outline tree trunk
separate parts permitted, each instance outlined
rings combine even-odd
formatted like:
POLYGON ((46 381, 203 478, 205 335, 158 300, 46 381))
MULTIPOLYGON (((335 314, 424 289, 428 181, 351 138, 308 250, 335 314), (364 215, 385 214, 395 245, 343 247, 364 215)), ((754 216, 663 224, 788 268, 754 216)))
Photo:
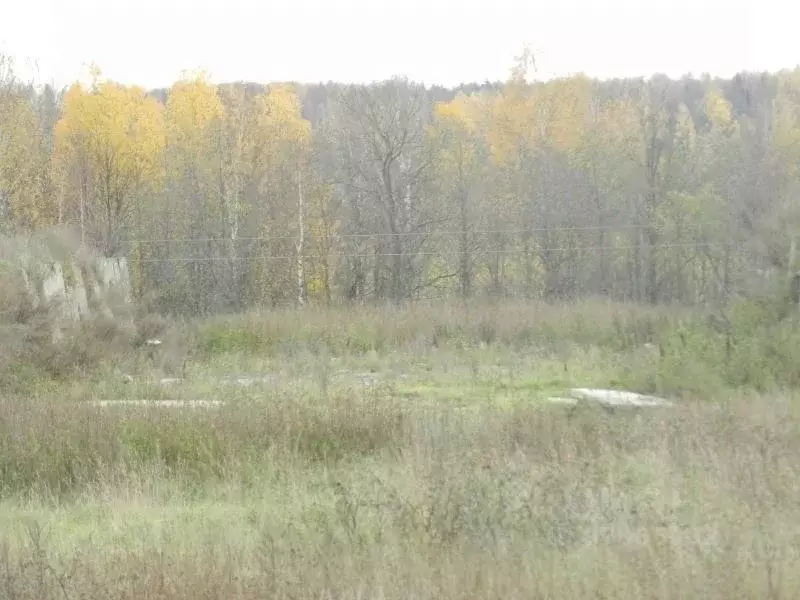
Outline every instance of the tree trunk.
POLYGON ((606 246, 607 241, 606 222, 601 196, 597 180, 596 168, 593 159, 591 164, 592 198, 594 202, 596 213, 598 229, 598 244, 599 248, 598 257, 598 261, 599 265, 595 287, 595 291, 604 297, 608 292, 610 284, 608 280, 609 266, 608 256, 606 246))
POLYGON ((658 263, 657 265, 658 256, 657 247, 659 239, 658 233, 655 227, 649 226, 646 231, 648 250, 647 281, 647 297, 649 304, 654 305, 658 304, 659 298, 658 263))
POLYGON ((229 274, 227 290, 228 302, 235 304, 238 299, 237 288, 239 279, 238 274, 238 265, 237 244, 239 224, 238 219, 238 177, 234 173, 232 186, 226 186, 223 178, 221 182, 221 195, 223 214, 223 226, 226 230, 225 235, 229 268, 229 274))
POLYGON ((80 222, 81 242, 82 247, 85 247, 86 243, 86 223, 85 225, 86 218, 87 186, 85 173, 81 173, 80 194, 79 217, 80 222))
POLYGON ((305 271, 304 260, 305 245, 304 226, 304 200, 302 182, 298 174, 298 213, 299 229, 297 245, 297 302, 300 307, 304 306, 306 301, 305 271))
POLYGON ((631 266, 632 270, 631 285, 632 296, 635 302, 642 302, 644 298, 642 280, 642 272, 643 236, 643 229, 639 227, 634 238, 634 244, 632 261, 631 266))
POLYGON ((472 275, 471 262, 469 252, 469 235, 468 226, 469 228, 466 200, 462 197, 461 211, 460 262, 460 280, 461 294, 464 299, 471 297, 472 293, 472 275))
POLYGON ((527 230, 523 235, 523 260, 524 282, 524 295, 527 301, 533 299, 534 277, 533 257, 532 248, 533 236, 531 231, 527 230))
POLYGON ((390 245, 391 260, 390 297, 393 302, 400 302, 403 297, 403 242, 398 221, 398 203, 394 193, 393 182, 391 176, 391 162, 386 161, 384 165, 383 172, 383 180, 388 223, 391 240, 390 245))

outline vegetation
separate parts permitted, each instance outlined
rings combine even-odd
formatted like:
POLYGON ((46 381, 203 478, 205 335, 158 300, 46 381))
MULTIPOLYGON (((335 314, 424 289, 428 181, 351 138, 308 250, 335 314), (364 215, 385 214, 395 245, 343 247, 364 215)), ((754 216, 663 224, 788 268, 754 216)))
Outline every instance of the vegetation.
POLYGON ((800 71, 728 79, 593 81, 583 76, 532 84, 523 58, 506 83, 446 91, 396 79, 368 86, 213 84, 201 74, 190 75, 167 90, 148 91, 102 79, 60 92, 24 85, 0 58, 0 226, 7 235, 0 245, 0 596, 14 599, 335 598, 794 598, 800 596, 798 482, 800 319, 788 280, 795 270, 800 119, 800 71), (53 305, 29 303, 27 284, 14 266, 21 236, 78 256, 84 270, 95 253, 123 257, 130 263, 134 300, 127 313, 88 319, 52 338, 53 305), (547 402, 574 386, 630 389, 672 397, 672 407, 614 412, 547 402), (220 400, 219 405, 159 406, 120 402, 146 400, 220 400), (73 229, 70 247, 54 229, 73 229))
POLYGON ((794 270, 798 212, 793 198, 800 175, 800 71, 738 75, 730 80, 702 78, 596 81, 582 76, 530 83, 524 59, 505 83, 445 91, 397 78, 370 86, 213 84, 201 73, 190 74, 167 90, 148 91, 105 80, 97 70, 90 86, 76 84, 62 92, 23 85, 10 68, 0 69, 0 114, 4 123, 0 146, 0 201, 6 230, 30 230, 58 224, 76 227, 84 241, 107 255, 126 256, 132 263, 137 296, 155 295, 159 311, 192 315, 301 304, 413 300, 456 295, 561 300, 600 295, 627 302, 723 305, 732 298, 757 293, 794 270))
POLYGON ((640 597, 791 598, 798 593, 797 505, 793 482, 800 476, 792 449, 800 442, 800 420, 793 385, 796 318, 772 330, 747 324, 766 322, 754 305, 737 307, 731 351, 696 312, 592 302, 556 306, 507 302, 481 305, 445 305, 253 313, 182 323, 139 321, 140 329, 159 326, 164 340, 180 336, 191 359, 184 380, 160 380, 169 349, 153 358, 100 327, 81 326, 79 334, 15 364, 25 372, 13 388, 4 380, 0 414, 0 588, 8 598, 356 598, 640 597), (677 407, 610 414, 588 406, 574 411, 544 401, 572 386, 608 386, 660 391, 678 399, 677 407), (95 405, 95 401, 142 399, 222 399, 223 406, 187 408, 95 405))

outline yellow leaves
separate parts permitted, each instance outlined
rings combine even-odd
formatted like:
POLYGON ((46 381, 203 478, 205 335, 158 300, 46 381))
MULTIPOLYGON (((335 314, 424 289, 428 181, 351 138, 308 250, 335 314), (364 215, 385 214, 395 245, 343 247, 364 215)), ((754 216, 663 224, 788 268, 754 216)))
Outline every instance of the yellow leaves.
POLYGON ((309 154, 311 147, 311 124, 302 117, 301 103, 293 87, 289 85, 276 85, 255 97, 250 96, 242 86, 224 86, 221 94, 224 105, 224 136, 220 141, 223 145, 222 151, 229 157, 230 168, 244 176, 248 173, 279 170, 285 167, 295 169, 309 154))
POLYGON ((266 94, 260 95, 256 100, 258 116, 258 126, 267 147, 267 154, 274 163, 283 153, 289 153, 298 158, 308 151, 311 138, 311 125, 302 115, 302 107, 298 96, 293 86, 281 84, 271 86, 266 94))
POLYGON ((18 90, 11 90, 0 97, 0 200, 4 196, 9 203, 14 224, 18 227, 31 228, 50 223, 54 220, 54 210, 52 199, 47 194, 46 185, 47 167, 47 155, 39 122, 36 114, 28 101, 18 90))
POLYGON ((161 158, 165 148, 165 141, 162 107, 155 99, 147 97, 145 91, 138 87, 126 87, 107 80, 96 84, 93 91, 87 91, 79 84, 73 85, 65 96, 62 117, 55 127, 55 157, 64 164, 82 160, 96 174, 114 175, 109 179, 115 189, 106 192, 124 195, 139 184, 158 179, 162 171, 161 158))
POLYGON ((602 129, 607 140, 616 142, 618 144, 623 144, 637 138, 639 123, 636 108, 632 103, 620 100, 614 100, 603 104, 599 114, 599 119, 602 129))
POLYGON ((165 111, 166 131, 169 152, 167 165, 170 178, 179 178, 190 174, 194 193, 199 197, 207 198, 213 195, 211 190, 218 189, 218 184, 213 180, 219 172, 218 162, 219 156, 214 150, 218 149, 215 145, 215 136, 220 130, 225 118, 225 108, 216 85, 210 83, 205 73, 200 72, 195 74, 185 74, 182 79, 174 83, 168 94, 165 111))
POLYGON ((791 176, 797 176, 800 171, 800 108, 797 101, 800 100, 800 69, 783 75, 773 107, 774 116, 773 131, 773 142, 778 152, 783 158, 788 171, 791 176))
POLYGON ((494 160, 499 164, 506 164, 517 159, 521 153, 539 147, 550 147, 569 154, 577 151, 584 137, 589 118, 593 90, 591 81, 583 75, 555 80, 542 84, 522 86, 518 83, 508 86, 495 98, 491 108, 491 124, 488 137, 494 160))
POLYGON ((314 273, 309 278, 307 284, 307 292, 310 299, 315 299, 319 297, 322 297, 325 291, 325 279, 323 273, 314 273))
POLYGON ((0 227, 11 225, 17 228, 29 229, 52 223, 55 218, 55 210, 49 191, 48 165, 49 158, 41 122, 29 99, 28 92, 15 76, 13 60, 0 53, 0 212, 10 208, 9 221, 0 223, 0 227))
POLYGON ((103 246, 103 252, 118 252, 119 234, 141 193, 159 186, 164 176, 164 155, 166 140, 162 105, 139 87, 126 87, 111 81, 94 81, 89 91, 79 84, 74 84, 66 94, 61 117, 54 129, 54 164, 64 195, 62 206, 95 240, 103 246))
POLYGON ((519 151, 531 140, 535 124, 532 99, 527 96, 518 93, 513 89, 504 91, 493 98, 489 108, 490 123, 487 138, 492 158, 496 164, 505 165, 513 161, 518 157, 519 151))
POLYGON ((210 83, 204 73, 200 73, 177 82, 171 88, 166 105, 166 114, 167 128, 170 144, 183 145, 193 145, 201 143, 201 139, 211 124, 217 122, 224 117, 224 108, 218 94, 216 86, 210 83))
POLYGON ((697 137, 694 122, 688 109, 683 103, 678 108, 676 119, 675 143, 683 152, 692 153, 696 148, 697 137))
POLYGON ((467 96, 460 92, 451 102, 440 102, 436 104, 434 114, 438 123, 446 127, 457 130, 474 131, 478 128, 478 122, 481 117, 482 107, 480 106, 478 97, 474 96, 467 96))
POLYGON ((703 104, 706 115, 712 128, 726 128, 732 123, 733 119, 732 109, 730 104, 718 90, 711 89, 705 96, 703 100, 703 104))
POLYGON ((477 147, 481 142, 480 135, 481 123, 485 110, 479 97, 474 96, 470 97, 460 94, 452 102, 441 102, 436 105, 434 111, 435 123, 428 129, 429 138, 438 152, 438 163, 441 170, 445 171, 455 169, 462 173, 466 170, 474 169, 477 161, 477 147))
POLYGON ((538 139, 538 143, 546 143, 563 152, 570 153, 575 151, 580 143, 588 120, 592 91, 591 81, 582 75, 568 78, 555 80, 543 86, 534 98, 534 105, 539 107, 536 113, 540 126, 535 130, 543 135, 538 139))

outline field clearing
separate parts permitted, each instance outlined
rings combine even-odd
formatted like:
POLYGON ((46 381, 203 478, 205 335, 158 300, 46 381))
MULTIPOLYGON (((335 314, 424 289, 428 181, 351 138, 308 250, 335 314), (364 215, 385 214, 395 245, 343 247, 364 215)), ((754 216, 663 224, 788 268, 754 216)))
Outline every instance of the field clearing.
POLYGON ((555 324, 564 314, 536 326, 552 328, 554 342, 530 332, 524 345, 508 338, 530 324, 502 320, 493 332, 466 324, 432 342, 429 330, 446 330, 435 316, 398 325, 398 319, 309 318, 301 325, 282 316, 240 324, 238 331, 261 331, 260 338, 236 335, 236 322, 205 323, 192 344, 214 350, 196 354, 182 379, 129 357, 104 365, 91 375, 39 381, 25 393, 5 393, 0 400, 0 596, 11 598, 646 598, 794 598, 800 594, 800 408, 796 393, 787 387, 761 391, 695 385, 669 356, 651 352, 638 337, 614 348, 597 318, 575 334, 555 324), (573 387, 598 386, 662 392, 675 400, 675 407, 608 412, 589 406, 573 410, 544 401, 573 387), (97 407, 93 400, 223 400, 213 409, 97 407), (681 372, 688 390, 673 388, 681 372))

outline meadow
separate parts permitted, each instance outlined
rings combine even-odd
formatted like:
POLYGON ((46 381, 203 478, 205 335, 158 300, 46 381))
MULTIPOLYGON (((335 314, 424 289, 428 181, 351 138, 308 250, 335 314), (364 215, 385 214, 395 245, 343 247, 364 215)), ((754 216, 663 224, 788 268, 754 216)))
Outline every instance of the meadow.
POLYGON ((88 324, 52 347, 29 333, 6 346, 0 374, 0 597, 12 599, 412 598, 419 599, 526 598, 795 598, 800 596, 800 420, 800 319, 767 302, 738 303, 721 314, 669 307, 641 307, 594 300, 557 306, 513 301, 417 304, 399 308, 313 308, 184 320, 147 316, 132 331, 104 321, 88 324), (573 387, 609 387, 663 395, 676 403, 670 408, 608 411, 589 405, 569 409, 546 401, 573 387), (201 407, 96 406, 96 400, 219 400, 221 405, 201 407), (163 341, 156 352, 141 343, 155 335, 163 341))

